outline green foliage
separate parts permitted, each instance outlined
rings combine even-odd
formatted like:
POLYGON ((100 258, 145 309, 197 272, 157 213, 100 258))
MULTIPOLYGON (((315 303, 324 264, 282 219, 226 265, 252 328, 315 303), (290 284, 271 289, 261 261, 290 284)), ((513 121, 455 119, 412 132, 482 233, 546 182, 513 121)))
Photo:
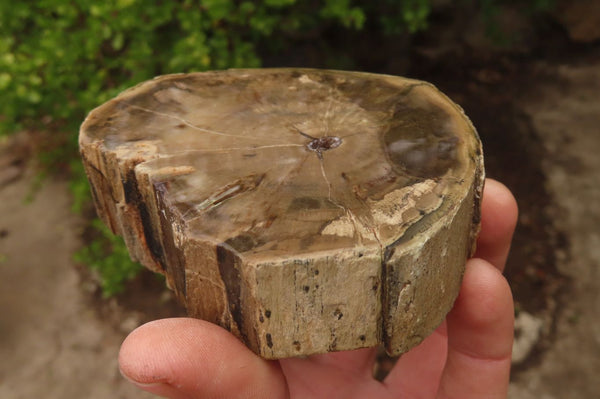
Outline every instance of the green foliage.
MULTIPOLYGON (((0 2, 0 95, 3 100, 0 105, 0 135, 23 127, 45 129, 49 127, 65 132, 71 139, 65 141, 71 151, 76 148, 75 131, 86 112, 128 87, 159 74, 237 67, 258 67, 261 63, 256 50, 258 44, 265 41, 289 44, 289 38, 319 28, 334 26, 338 29, 361 30, 368 21, 384 33, 416 32, 427 27, 432 0, 303 0, 272 0, 252 1, 230 0, 183 0, 150 2, 139 0, 110 0, 106 1, 82 0, 41 0, 35 1, 0 2)), ((512 3, 508 0, 479 0, 483 14, 492 15, 499 4, 512 3)), ((555 0, 531 0, 522 4, 529 10, 548 9, 555 0)))
POLYGON ((352 7, 349 0, 326 0, 324 6, 320 12, 320 16, 325 19, 330 18, 337 19, 347 28, 352 28, 361 29, 364 25, 366 16, 363 10, 359 7, 352 7))
POLYGON ((384 0, 385 12, 377 11, 384 31, 387 35, 394 34, 399 34, 405 31, 413 33, 426 29, 428 25, 428 18, 431 11, 431 0, 406 0, 402 1, 388 0, 384 0))
POLYGON ((88 265, 91 269, 95 271, 99 277, 103 295, 107 297, 117 294, 123 291, 125 283, 137 275, 141 269, 140 265, 130 260, 127 249, 122 239, 118 236, 113 235, 110 231, 99 219, 95 219, 92 223, 92 227, 96 238, 88 245, 79 250, 74 256, 75 260, 80 263, 88 265))
POLYGON ((159 74, 237 67, 256 67, 261 64, 255 48, 260 39, 271 35, 299 31, 326 24, 339 24, 344 28, 361 29, 366 16, 360 7, 351 5, 351 0, 326 0, 319 2, 287 0, 242 1, 224 0, 146 2, 139 0, 114 0, 101 2, 90 0, 41 0, 34 2, 0 2, 0 94, 3 99, 0 109, 0 132, 5 133, 24 127, 44 128, 59 125, 71 133, 87 112, 125 88, 159 74))

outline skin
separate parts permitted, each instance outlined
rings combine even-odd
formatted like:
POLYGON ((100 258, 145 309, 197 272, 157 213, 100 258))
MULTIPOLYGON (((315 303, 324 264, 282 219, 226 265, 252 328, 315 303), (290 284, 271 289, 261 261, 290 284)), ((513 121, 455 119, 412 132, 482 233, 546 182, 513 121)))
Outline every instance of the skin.
POLYGON ((442 325, 418 346, 402 356, 383 382, 373 379, 373 369, 376 353, 374 348, 270 361, 259 358, 226 330, 205 321, 187 318, 157 320, 144 325, 132 332, 123 343, 119 357, 121 373, 141 389, 169 398, 282 398, 345 398, 398 398, 491 399, 507 397, 513 336, 513 300, 507 281, 502 275, 517 219, 517 205, 510 191, 499 182, 487 179, 482 204, 482 223, 476 255, 467 262, 461 290, 453 308, 442 325))

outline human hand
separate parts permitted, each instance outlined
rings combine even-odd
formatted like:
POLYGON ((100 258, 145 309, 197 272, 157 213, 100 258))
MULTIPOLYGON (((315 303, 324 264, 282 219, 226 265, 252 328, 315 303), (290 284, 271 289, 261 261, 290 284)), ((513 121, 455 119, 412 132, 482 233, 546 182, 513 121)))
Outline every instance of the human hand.
POLYGON ((272 361, 262 360, 226 330, 205 321, 187 318, 158 320, 139 327, 128 336, 121 348, 119 359, 122 374, 142 389, 169 398, 256 398, 260 399, 335 398, 411 398, 506 398, 509 378, 513 333, 513 304, 510 288, 502 274, 516 222, 517 206, 512 194, 501 183, 487 179, 482 204, 482 225, 475 257, 467 262, 461 289, 453 308, 442 325, 418 346, 402 356, 382 383, 372 378, 376 351, 372 348, 272 361))

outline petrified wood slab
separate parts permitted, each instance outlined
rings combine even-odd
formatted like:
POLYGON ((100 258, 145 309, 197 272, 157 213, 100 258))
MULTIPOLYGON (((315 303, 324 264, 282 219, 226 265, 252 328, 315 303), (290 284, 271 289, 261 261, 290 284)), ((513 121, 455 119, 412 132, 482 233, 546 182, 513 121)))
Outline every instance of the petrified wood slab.
POLYGON ((428 83, 397 77, 362 73, 292 69, 236 70, 163 76, 134 87, 91 112, 81 128, 80 147, 99 215, 112 230, 124 237, 133 259, 164 275, 192 316, 202 318, 228 328, 263 358, 276 358, 373 346, 383 342, 389 354, 401 354, 420 342, 442 321, 457 296, 466 259, 472 252, 479 224, 479 200, 483 183, 482 153, 477 133, 461 109, 428 83))

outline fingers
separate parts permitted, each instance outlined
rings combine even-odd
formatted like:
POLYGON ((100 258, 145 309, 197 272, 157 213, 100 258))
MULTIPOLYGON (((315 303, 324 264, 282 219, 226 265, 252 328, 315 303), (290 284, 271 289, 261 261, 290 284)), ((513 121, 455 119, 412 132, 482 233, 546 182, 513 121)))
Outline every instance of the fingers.
POLYGON ((448 352, 446 364, 442 375, 438 397, 462 399, 477 398, 506 398, 509 378, 513 335, 513 316, 514 312, 511 292, 507 282, 496 267, 482 259, 472 259, 467 264, 461 291, 453 309, 448 316, 448 352))
POLYGON ((141 388, 155 394, 175 399, 184 398, 212 398, 216 397, 239 398, 287 398, 287 390, 285 381, 277 363, 266 361, 258 357, 233 336, 222 328, 201 320, 182 318, 160 320, 149 323, 137 329, 129 335, 122 345, 119 357, 120 368, 123 375, 141 388))
MULTIPOLYGON (((419 345, 401 357, 386 379, 385 384, 393 391, 407 397, 433 397, 438 387, 437 383, 440 379, 446 361, 447 347, 447 335, 446 324, 445 323, 419 345)), ((482 205, 482 224, 478 242, 478 247, 475 255, 484 259, 499 270, 504 268, 517 218, 517 204, 509 190, 502 184, 494 180, 487 179, 484 191, 482 205)), ((492 282, 496 281, 499 284, 488 286, 482 284, 472 288, 472 283, 478 280, 465 278, 460 296, 462 302, 457 301, 456 305, 464 304, 477 297, 472 294, 480 291, 479 296, 485 297, 487 292, 490 298, 497 298, 492 295, 496 289, 502 289, 500 296, 510 294, 507 290, 505 281, 498 273, 492 274, 492 282)), ((512 324, 505 332, 512 342, 512 324)), ((472 267, 483 261, 470 261, 469 270, 472 271, 472 267)), ((507 314, 512 319, 513 311, 511 307, 507 314)), ((452 313, 462 314, 459 309, 452 313)), ((478 275, 470 273, 469 278, 478 275)))
POLYGON ((503 184, 491 179, 486 179, 482 203, 482 208, 481 231, 478 239, 475 257, 481 258, 486 260, 500 270, 504 269, 517 219, 518 210, 516 201, 510 191, 503 184))

